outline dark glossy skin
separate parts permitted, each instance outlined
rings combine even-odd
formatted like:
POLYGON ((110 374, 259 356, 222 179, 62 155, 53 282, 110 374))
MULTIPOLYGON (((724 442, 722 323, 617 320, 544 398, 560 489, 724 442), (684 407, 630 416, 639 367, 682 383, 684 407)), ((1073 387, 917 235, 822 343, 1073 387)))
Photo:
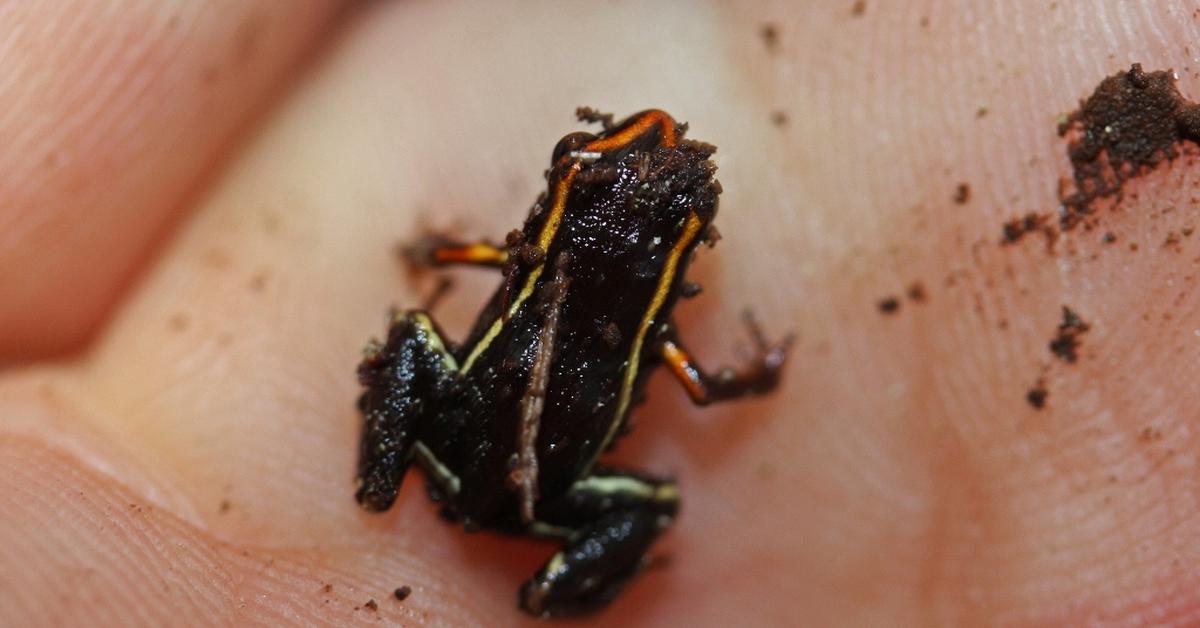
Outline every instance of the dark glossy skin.
POLYGON ((395 315, 386 343, 371 346, 359 372, 366 391, 359 403, 366 417, 360 456, 358 501, 372 511, 391 507, 407 467, 415 460, 429 476, 432 496, 444 502, 447 514, 473 529, 479 527, 560 539, 565 545, 521 590, 521 607, 537 616, 586 612, 607 604, 643 563, 645 551, 678 512, 678 492, 672 482, 595 466, 597 458, 620 434, 630 409, 641 400, 647 377, 665 361, 698 403, 768 391, 777 383, 788 343, 772 345, 756 333, 759 355, 744 371, 725 370, 710 376, 695 365, 679 344, 670 317, 695 247, 708 236, 721 186, 713 179, 712 146, 682 139, 685 128, 661 110, 644 111, 614 126, 609 117, 581 109, 580 118, 604 123, 600 136, 576 132, 563 138, 553 152, 547 192, 535 205, 521 231, 510 234, 505 248, 435 239, 411 251, 417 262, 432 265, 468 263, 504 268, 505 278, 462 345, 448 345, 426 312, 413 311, 395 315))

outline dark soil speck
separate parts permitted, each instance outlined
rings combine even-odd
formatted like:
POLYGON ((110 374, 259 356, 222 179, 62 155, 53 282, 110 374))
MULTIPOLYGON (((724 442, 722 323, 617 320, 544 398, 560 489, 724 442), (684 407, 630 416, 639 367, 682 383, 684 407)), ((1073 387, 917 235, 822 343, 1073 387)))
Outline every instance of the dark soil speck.
POLYGON ((761 38, 768 53, 774 54, 778 50, 780 37, 779 28, 775 23, 766 23, 761 26, 759 32, 761 38))
POLYGON ((1078 358, 1078 348, 1080 344, 1080 336, 1089 330, 1090 326, 1080 318, 1078 314, 1068 307, 1062 306, 1062 322, 1058 325, 1056 335, 1049 343, 1049 349, 1055 356, 1068 363, 1075 363, 1078 358))
POLYGON ((1044 381, 1039 379, 1034 386, 1029 389, 1026 394, 1026 400, 1032 407, 1039 410, 1044 407, 1048 396, 1048 390, 1046 389, 1044 381))
POLYGON ((965 183, 961 183, 957 185, 953 198, 953 201, 957 204, 961 205, 966 203, 970 200, 971 192, 969 184, 965 183))
POLYGON ((916 281, 911 284, 907 290, 906 294, 910 300, 916 303, 922 303, 926 301, 928 297, 928 294, 922 281, 916 281))
POLYGON ((1005 223, 1002 228, 1002 245, 1013 244, 1020 241, 1026 234, 1037 232, 1043 235, 1048 249, 1052 248, 1058 237, 1058 231, 1050 222, 1048 215, 1030 212, 1021 217, 1014 218, 1005 223))

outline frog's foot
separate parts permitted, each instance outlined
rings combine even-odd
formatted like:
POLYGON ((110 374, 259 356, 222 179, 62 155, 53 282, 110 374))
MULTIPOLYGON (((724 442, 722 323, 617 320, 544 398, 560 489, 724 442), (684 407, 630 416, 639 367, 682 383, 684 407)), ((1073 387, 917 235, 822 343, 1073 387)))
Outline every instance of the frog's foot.
POLYGON ((754 343, 754 351, 745 359, 742 368, 720 368, 714 374, 700 366, 678 338, 673 324, 667 329, 658 344, 658 351, 664 362, 683 385, 695 404, 702 405, 752 395, 761 395, 772 391, 778 384, 794 338, 791 334, 778 342, 771 342, 766 337, 754 316, 748 311, 742 316, 754 343))
POLYGON ((583 614, 604 607, 616 597, 627 582, 647 564, 646 551, 656 538, 671 524, 678 509, 679 499, 677 487, 672 481, 652 479, 630 473, 598 469, 591 475, 576 482, 565 495, 538 505, 539 520, 531 529, 547 535, 557 532, 564 540, 563 546, 520 590, 520 607, 527 612, 541 617, 583 614))

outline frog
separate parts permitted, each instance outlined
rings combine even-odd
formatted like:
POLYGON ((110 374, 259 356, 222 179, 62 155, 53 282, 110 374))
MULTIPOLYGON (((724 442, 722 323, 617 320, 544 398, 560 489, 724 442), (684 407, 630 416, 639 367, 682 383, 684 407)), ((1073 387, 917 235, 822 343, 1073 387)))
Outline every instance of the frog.
POLYGON ((363 417, 355 496, 365 510, 380 512, 393 506, 406 473, 414 464, 424 473, 430 498, 442 505, 442 515, 471 531, 482 529, 557 542, 558 548, 518 590, 518 608, 538 617, 587 615, 608 606, 651 561, 649 550, 679 514, 680 490, 674 478, 604 464, 599 458, 630 430, 630 412, 643 401, 649 376, 664 364, 698 405, 772 392, 779 384, 794 336, 770 342, 752 316, 745 317, 754 349, 741 366, 707 370, 685 348, 672 312, 678 300, 698 294, 698 285, 684 278, 700 243, 714 244, 719 236, 713 224, 722 188, 715 176, 714 145, 684 137, 689 128, 661 109, 644 110, 620 121, 587 107, 577 110, 579 121, 601 125, 598 133, 575 131, 563 136, 552 151, 546 186, 524 221, 499 244, 431 235, 406 249, 406 260, 420 269, 470 265, 498 270, 503 278, 462 342, 451 342, 430 313, 434 306, 391 312, 385 339, 369 342, 357 372, 363 391, 357 404, 363 417))

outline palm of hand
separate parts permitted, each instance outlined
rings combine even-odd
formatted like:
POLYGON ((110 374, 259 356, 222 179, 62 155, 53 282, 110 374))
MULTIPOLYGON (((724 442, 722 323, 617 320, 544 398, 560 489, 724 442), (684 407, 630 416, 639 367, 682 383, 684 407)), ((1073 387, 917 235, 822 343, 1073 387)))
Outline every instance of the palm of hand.
MULTIPOLYGON (((990 246, 1013 202, 1052 206, 1056 172, 1007 165, 1061 161, 1052 119, 1111 69, 1077 68, 1056 27, 1079 29, 1081 45, 1139 50, 1146 67, 1171 66, 1170 41, 1194 40, 1193 24, 1164 27, 1150 15, 1124 16, 1128 35, 1102 30, 1099 18, 1031 17, 1025 43, 1006 30, 959 37, 962 14, 924 16, 872 5, 860 19, 838 5, 773 17, 782 36, 771 54, 757 35, 764 17, 709 8, 672 16, 594 7, 584 21, 566 11, 382 4, 357 10, 252 133, 240 126, 326 23, 335 3, 313 1, 286 14, 267 1, 174 19, 149 9, 93 21, 114 51, 149 32, 157 44, 123 56, 68 54, 59 75, 93 77, 91 59, 108 59, 101 90, 65 84, 66 93, 120 94, 82 109, 71 98, 29 99, 6 124, 30 130, 41 106, 83 124, 19 136, 2 168, 16 235, 0 250, 6 356, 70 349, 54 363, 16 362, 0 378, 1 565, 19 578, 5 586, 0 614, 58 620, 365 621, 519 623, 512 590, 550 551, 543 544, 462 533, 439 522, 414 481, 386 516, 363 514, 350 499, 358 420, 353 407, 356 353, 390 300, 416 302, 424 287, 408 285, 389 251, 426 216, 460 218, 472 235, 495 236, 514 226, 537 191, 539 169, 580 103, 625 111, 663 105, 721 147, 724 241, 694 269, 709 291, 679 312, 698 354, 723 356, 741 304, 754 304, 765 322, 801 332, 795 363, 775 397, 697 412, 666 381, 653 384, 635 436, 623 443, 616 458, 682 478, 685 504, 678 526, 659 548, 672 565, 642 577, 603 619, 620 624, 812 624, 1061 621, 1086 617, 1190 617, 1193 456, 1185 409, 1198 391, 1148 350, 1178 329, 1123 318, 1124 303, 1169 290, 1165 260, 1150 256, 1135 269, 1111 255, 1069 276, 1112 277, 1106 292, 1065 280, 1037 247, 1002 252, 990 246), (1040 415, 1022 397, 1044 356, 1044 334, 1065 302, 1086 302, 1095 326, 1079 365, 1050 371, 1051 398, 1040 415), (873 303, 919 278, 931 289, 930 301, 882 318, 873 303), (1113 392, 1094 387, 1118 356, 1146 367, 1113 392), (972 181, 972 201, 960 208, 949 201, 957 182, 972 181), (1010 68, 1055 68, 993 73, 1000 50, 1013 56, 1010 68), (387 597, 405 583, 415 591, 403 604, 387 597), (984 77, 934 84, 932 76, 984 77), (187 198, 189 213, 164 232, 187 198), (239 150, 222 150, 241 128, 239 150)), ((446 326, 461 333, 493 279, 468 275, 443 307, 446 326)), ((1143 218, 1131 211, 1105 219, 1136 238, 1143 218)), ((40 59, 63 43, 44 40, 40 59)))

